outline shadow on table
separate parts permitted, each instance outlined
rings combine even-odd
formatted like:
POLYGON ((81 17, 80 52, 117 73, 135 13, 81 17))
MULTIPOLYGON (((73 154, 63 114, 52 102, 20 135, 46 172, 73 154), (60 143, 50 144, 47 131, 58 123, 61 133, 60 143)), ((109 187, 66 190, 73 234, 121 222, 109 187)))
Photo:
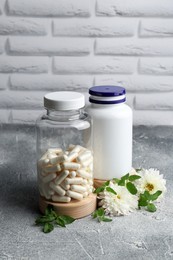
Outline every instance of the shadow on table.
POLYGON ((24 183, 15 183, 15 185, 11 183, 8 184, 8 186, 0 187, 0 198, 1 204, 8 207, 8 209, 20 210, 20 212, 27 213, 29 212, 33 214, 35 213, 39 214, 38 203, 38 197, 39 197, 37 185, 34 181, 29 181, 29 182, 22 184, 24 183))

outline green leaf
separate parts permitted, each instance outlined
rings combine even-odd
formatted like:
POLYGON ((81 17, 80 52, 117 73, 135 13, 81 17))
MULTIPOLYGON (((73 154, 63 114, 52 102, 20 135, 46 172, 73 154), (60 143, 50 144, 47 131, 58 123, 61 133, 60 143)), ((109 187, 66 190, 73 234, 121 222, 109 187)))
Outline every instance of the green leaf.
POLYGON ((113 182, 118 184, 120 180, 121 179, 115 178, 113 178, 113 182))
POLYGON ((119 186, 125 186, 125 180, 123 180, 121 179, 118 183, 119 186))
POLYGON ((63 215, 64 216, 59 216, 60 219, 64 221, 63 222, 66 224, 64 225, 70 224, 75 221, 75 219, 69 216, 63 215))
POLYGON ((94 218, 98 218, 98 221, 101 221, 101 218, 104 217, 105 213, 103 208, 101 206, 100 208, 96 210, 92 213, 92 217, 94 218))
POLYGON ((123 179, 127 180, 129 177, 129 173, 128 173, 122 177, 123 179))
POLYGON ((118 195, 117 194, 111 187, 106 187, 106 191, 107 191, 114 194, 114 195, 118 195))
POLYGON ((104 214, 104 209, 103 208, 99 208, 97 211, 97 215, 99 216, 103 216, 105 213, 104 214))
POLYGON ((141 176, 137 175, 130 175, 129 177, 129 181, 133 182, 134 181, 141 178, 141 176))
POLYGON ((147 210, 150 212, 155 212, 157 209, 155 205, 153 203, 149 203, 147 206, 147 210))
POLYGON ((38 226, 38 224, 43 224, 47 222, 51 222, 55 220, 55 217, 51 215, 47 215, 49 216, 42 216, 37 218, 35 222, 38 226))
POLYGON ((68 224, 70 224, 75 221, 75 219, 69 216, 63 215, 65 216, 58 216, 54 210, 52 205, 48 205, 48 206, 45 211, 45 215, 42 216, 37 218, 35 222, 37 226, 38 225, 42 225, 43 227, 43 231, 44 233, 48 233, 52 231, 53 230, 55 225, 60 225, 58 226, 64 227, 68 224))
POLYGON ((108 218, 104 216, 101 218, 101 221, 106 222, 111 222, 113 220, 110 218, 108 218))
POLYGON ((109 185, 110 184, 110 180, 106 181, 103 185, 105 187, 109 185))
POLYGON ((43 215, 42 217, 38 217, 35 221, 35 224, 38 225, 43 223, 43 224, 47 222, 47 221, 48 220, 44 221, 43 215))
POLYGON ((134 184, 130 182, 129 181, 126 185, 126 187, 131 194, 135 195, 137 192, 137 190, 134 184))
POLYGON ((146 190, 143 195, 143 197, 144 195, 146 199, 149 200, 150 200, 150 195, 149 191, 146 190))
POLYGON ((94 192, 95 193, 97 194, 104 191, 105 187, 101 186, 97 188, 96 188, 94 192))
POLYGON ((55 219, 56 224, 62 227, 65 227, 65 223, 64 220, 59 217, 57 217, 56 221, 55 219))
POLYGON ((150 194, 150 200, 155 201, 153 200, 157 200, 157 199, 162 193, 162 191, 159 191, 159 190, 153 194, 150 194))
POLYGON ((105 217, 105 212, 103 208, 98 208, 100 209, 95 210, 92 215, 93 218, 98 218, 96 219, 100 222, 102 221, 105 222, 109 222, 113 220, 110 218, 105 217))
POLYGON ((104 191, 106 186, 108 186, 110 184, 110 180, 107 181, 101 186, 95 189, 94 193, 98 194, 99 193, 104 191))
POLYGON ((53 206, 49 204, 45 210, 45 214, 46 216, 52 213, 53 210, 54 212, 54 210, 53 206))
POLYGON ((139 201, 138 200, 138 205, 139 207, 143 206, 147 206, 148 205, 148 201, 144 194, 140 194, 139 201))
POLYGON ((95 218, 98 216, 97 211, 96 209, 92 214, 92 217, 95 218))
POLYGON ((125 175, 120 179, 120 181, 118 183, 119 186, 125 186, 125 181, 129 179, 129 173, 125 175))
POLYGON ((51 232, 54 228, 53 224, 49 223, 45 223, 43 228, 43 232, 46 233, 47 233, 51 232))
POLYGON ((145 200, 140 200, 138 203, 139 208, 140 207, 143 206, 143 207, 148 205, 148 202, 145 200))

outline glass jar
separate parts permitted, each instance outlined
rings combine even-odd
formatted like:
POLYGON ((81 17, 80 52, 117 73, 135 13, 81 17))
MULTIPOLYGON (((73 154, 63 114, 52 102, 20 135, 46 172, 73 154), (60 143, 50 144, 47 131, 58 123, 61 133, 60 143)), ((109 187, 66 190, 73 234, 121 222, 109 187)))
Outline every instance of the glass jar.
POLYGON ((132 166, 132 109, 127 105, 125 103, 126 98, 125 95, 126 92, 124 88, 115 86, 96 86, 89 89, 90 96, 89 100, 91 104, 88 106, 87 110, 93 120, 93 142, 94 164, 94 178, 101 180, 109 180, 113 178, 119 178, 130 171, 132 166))
POLYGON ((37 160, 38 182, 40 195, 43 199, 55 202, 62 202, 67 203, 73 200, 82 200, 88 197, 91 192, 92 194, 93 186, 93 160, 91 142, 91 125, 90 118, 84 110, 85 103, 83 94, 75 92, 54 92, 44 95, 44 106, 47 112, 38 119, 36 124, 37 132, 37 160))

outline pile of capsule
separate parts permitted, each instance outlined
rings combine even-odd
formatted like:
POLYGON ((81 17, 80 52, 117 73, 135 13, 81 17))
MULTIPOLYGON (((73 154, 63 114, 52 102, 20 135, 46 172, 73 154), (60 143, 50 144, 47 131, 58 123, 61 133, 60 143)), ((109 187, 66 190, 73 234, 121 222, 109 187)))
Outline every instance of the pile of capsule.
POLYGON ((54 148, 48 149, 38 162, 38 181, 40 194, 47 199, 57 202, 65 202, 67 203, 71 201, 71 199, 80 200, 87 197, 93 190, 93 157, 91 151, 79 145, 69 145, 68 149, 65 151, 59 148, 54 148))

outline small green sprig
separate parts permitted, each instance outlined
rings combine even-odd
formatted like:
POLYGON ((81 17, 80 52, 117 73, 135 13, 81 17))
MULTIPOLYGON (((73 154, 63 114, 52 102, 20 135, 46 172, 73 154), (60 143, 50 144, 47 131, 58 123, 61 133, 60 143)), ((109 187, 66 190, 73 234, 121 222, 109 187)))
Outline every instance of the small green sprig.
POLYGON ((104 191, 105 190, 108 185, 109 187, 110 181, 106 181, 103 185, 95 189, 94 193, 99 194, 99 193, 104 191))
POLYGON ((92 216, 95 220, 95 217, 98 221, 99 222, 103 221, 104 222, 111 222, 112 220, 112 219, 105 216, 105 212, 103 208, 100 208, 96 210, 92 213, 92 216))
POLYGON ((141 176, 137 175, 129 175, 129 173, 128 173, 125 175, 120 179, 115 178, 113 179, 114 183, 116 183, 120 186, 126 186, 127 190, 132 194, 134 195, 137 194, 137 190, 134 184, 132 183, 136 180, 141 178, 141 176))
MULTIPOLYGON (((126 186, 126 187, 130 193, 134 195, 137 194, 137 190, 135 186, 132 182, 134 182, 136 180, 141 178, 141 176, 137 175, 129 175, 129 173, 125 175, 120 179, 115 178, 114 177, 113 182, 118 184, 120 186, 126 186)), ((104 191, 105 190, 114 194, 114 195, 118 195, 117 194, 110 186, 109 188, 110 181, 106 181, 103 185, 95 189, 94 193, 99 194, 99 193, 104 191)))
POLYGON ((36 226, 37 225, 43 226, 42 232, 47 233, 51 232, 54 228, 55 226, 66 227, 67 224, 70 224, 75 221, 75 219, 69 216, 64 215, 62 216, 59 215, 54 211, 53 206, 49 205, 48 206, 45 211, 45 213, 44 215, 37 218, 35 222, 36 226))
POLYGON ((162 193, 162 191, 159 191, 159 190, 153 194, 151 194, 147 191, 146 191, 142 194, 140 194, 138 204, 139 210, 142 207, 146 207, 146 209, 150 212, 154 212, 158 209, 157 208, 154 204, 153 201, 157 200, 158 198, 162 193))

